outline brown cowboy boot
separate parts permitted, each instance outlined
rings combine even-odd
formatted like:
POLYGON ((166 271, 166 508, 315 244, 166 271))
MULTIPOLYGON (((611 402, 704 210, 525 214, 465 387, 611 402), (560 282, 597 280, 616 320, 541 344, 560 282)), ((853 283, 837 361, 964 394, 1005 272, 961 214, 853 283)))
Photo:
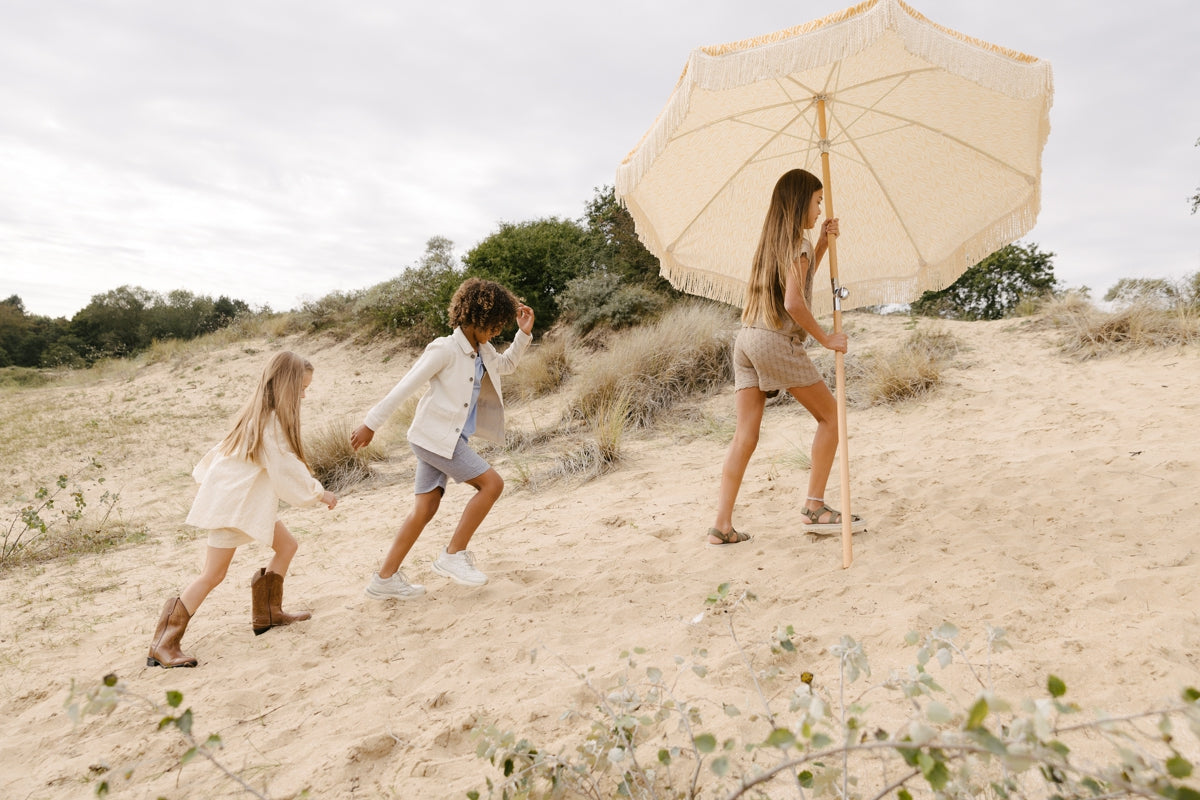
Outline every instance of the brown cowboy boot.
POLYGON ((191 618, 180 598, 176 597, 167 601, 162 612, 147 659, 147 666, 161 666, 165 668, 180 667, 196 667, 198 660, 181 652, 180 642, 191 618))
POLYGON ((311 619, 310 611, 293 614, 282 611, 283 576, 268 571, 261 567, 252 577, 252 626, 255 634, 258 635, 275 626, 287 625, 296 622, 311 619))

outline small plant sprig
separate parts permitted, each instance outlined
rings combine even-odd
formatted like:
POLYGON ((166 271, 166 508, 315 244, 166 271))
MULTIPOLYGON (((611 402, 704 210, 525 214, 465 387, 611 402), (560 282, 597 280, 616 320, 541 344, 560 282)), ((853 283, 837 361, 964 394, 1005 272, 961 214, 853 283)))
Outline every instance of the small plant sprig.
MULTIPOLYGON (((1177 701, 1162 708, 1121 716, 1100 715, 1076 722, 1081 706, 1065 700, 1066 683, 1052 675, 1047 678, 1044 696, 1015 702, 1002 698, 992 687, 992 655, 1010 648, 1002 629, 988 627, 984 663, 973 663, 956 627, 946 623, 924 635, 910 631, 905 642, 916 649, 915 663, 850 698, 851 686, 872 673, 863 645, 845 635, 828 650, 839 664, 836 699, 803 670, 783 709, 774 709, 762 684, 783 674, 777 667, 757 673, 750 653, 738 640, 732 618, 754 596, 748 591, 734 592, 728 582, 709 595, 693 624, 708 616, 723 616, 764 711, 748 719, 766 723, 761 737, 720 739, 706 729, 699 709, 715 705, 732 718, 741 711, 708 695, 694 701, 680 695, 678 679, 689 671, 704 679, 706 651, 694 651, 691 659, 677 658, 673 675, 653 667, 637 670, 644 650, 622 653, 626 668, 607 691, 597 688, 590 677, 570 668, 597 699, 594 712, 569 710, 562 719, 580 718, 590 723, 584 742, 552 752, 495 725, 477 726, 477 755, 502 768, 501 780, 486 779, 488 796, 526 800, 570 797, 672 800, 788 796, 865 800, 911 800, 915 797, 1081 800, 1134 797, 1174 800, 1200 800, 1200 792, 1192 778, 1200 720, 1200 691, 1186 687, 1177 701), (979 689, 965 694, 948 693, 929 670, 964 671, 967 684, 979 689), (863 702, 867 695, 883 692, 888 701, 863 702), (1190 729, 1186 744, 1179 736, 1190 729)), ((763 645, 777 658, 796 654, 793 627, 780 625, 763 645)))
MULTIPOLYGON (((74 680, 66 704, 68 716, 77 725, 87 716, 97 714, 110 714, 121 703, 131 701, 146 705, 155 715, 162 714, 157 725, 158 729, 171 728, 177 731, 189 748, 179 758, 179 769, 198 756, 203 757, 228 778, 238 784, 243 792, 264 800, 269 799, 219 761, 214 751, 223 747, 219 734, 211 734, 201 742, 193 732, 194 715, 190 707, 176 714, 184 699, 181 692, 170 690, 166 692, 166 708, 148 698, 130 692, 115 674, 110 673, 97 685, 78 693, 74 680)), ((108 777, 103 777, 96 783, 95 794, 99 797, 106 797, 115 788, 108 777)), ((125 780, 131 779, 135 766, 127 766, 114 772, 125 780)), ((92 771, 106 774, 114 771, 107 767, 93 767, 92 771)))
MULTIPOLYGON (((9 563, 21 555, 27 555, 36 550, 48 534, 60 530, 69 532, 80 525, 88 505, 84 490, 79 481, 87 473, 104 469, 95 458, 90 458, 72 474, 60 474, 50 486, 41 486, 34 492, 32 500, 20 509, 4 530, 3 540, 0 544, 0 564, 9 563), (63 492, 67 492, 67 502, 60 507, 55 507, 63 492)), ((120 498, 119 494, 105 491, 97 501, 102 513, 94 526, 98 531, 105 527, 120 498)), ((91 480, 98 484, 104 484, 104 475, 98 475, 91 480)))

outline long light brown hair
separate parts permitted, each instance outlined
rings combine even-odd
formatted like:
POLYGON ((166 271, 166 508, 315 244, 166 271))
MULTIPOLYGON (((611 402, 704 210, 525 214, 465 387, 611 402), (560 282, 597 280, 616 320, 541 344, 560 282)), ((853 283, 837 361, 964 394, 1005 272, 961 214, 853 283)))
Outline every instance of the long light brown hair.
POLYGON ((306 375, 314 370, 310 362, 290 351, 282 351, 271 358, 264 369, 254 394, 239 413, 232 429, 222 442, 222 453, 257 462, 263 440, 263 432, 273 413, 278 420, 285 439, 296 456, 307 465, 302 446, 300 424, 300 403, 306 375))
POLYGON ((788 271, 793 269, 799 258, 804 234, 804 216, 814 193, 822 188, 822 183, 816 176, 802 169, 793 169, 781 176, 774 187, 747 285, 742 320, 747 325, 762 321, 774 328, 781 328, 788 316, 784 306, 784 295, 788 271))

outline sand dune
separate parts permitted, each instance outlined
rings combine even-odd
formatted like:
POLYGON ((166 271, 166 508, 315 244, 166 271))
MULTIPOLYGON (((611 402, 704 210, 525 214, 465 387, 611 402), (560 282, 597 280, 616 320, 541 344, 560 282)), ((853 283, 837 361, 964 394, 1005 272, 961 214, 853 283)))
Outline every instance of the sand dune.
MULTIPOLYGON (((807 668, 826 689, 836 682, 836 662, 827 649, 846 633, 864 644, 878 680, 913 660, 903 634, 951 621, 978 644, 988 625, 1006 628, 1014 649, 993 658, 996 688, 1014 696, 1037 695, 1050 671, 1064 678, 1076 700, 1115 711, 1148 709, 1196 678, 1200 667, 1200 521, 1200 351, 1150 351, 1076 363, 1057 353, 1054 331, 1021 321, 939 324, 964 344, 937 391, 919 402, 850 411, 854 510, 868 518, 869 532, 855 537, 855 563, 842 570, 840 542, 799 532, 806 474, 793 464, 810 440, 814 423, 794 405, 771 405, 734 521, 756 539, 735 549, 704 548, 726 440, 734 412, 729 387, 651 432, 627 435, 622 469, 584 485, 557 483, 535 492, 521 487, 512 458, 493 459, 510 485, 471 546, 491 582, 480 590, 457 586, 429 570, 470 490, 452 485, 439 515, 416 546, 405 569, 430 592, 410 603, 375 602, 362 592, 411 499, 411 459, 398 428, 380 435, 392 457, 380 479, 345 493, 335 511, 286 509, 282 514, 302 543, 287 582, 287 605, 312 609, 312 621, 254 637, 249 624, 249 576, 267 560, 266 551, 248 545, 192 623, 183 644, 202 664, 192 671, 146 668, 145 654, 159 608, 198 570, 204 543, 182 522, 194 491, 191 466, 219 436, 270 352, 283 346, 306 354, 318 368, 303 411, 306 427, 358 419, 400 376, 412 355, 319 340, 255 341, 123 371, 97 381, 0 393, 7 440, 16 442, 0 473, 9 496, 96 454, 127 516, 150 524, 151 540, 107 553, 5 572, 0 578, 0 780, 5 798, 71 798, 91 795, 95 765, 135 767, 130 781, 113 777, 115 796, 192 798, 239 797, 238 787, 200 759, 177 768, 185 747, 172 732, 155 730, 160 714, 135 702, 73 726, 64 708, 71 682, 88 686, 114 671, 134 693, 160 701, 165 690, 181 690, 199 733, 222 736, 221 760, 268 796, 442 798, 482 787, 490 768, 474 756, 473 724, 493 722, 555 747, 583 737, 564 710, 590 701, 574 670, 601 685, 623 670, 622 650, 641 646, 647 665, 706 648, 709 677, 684 681, 680 690, 720 703, 754 707, 755 692, 723 618, 705 612, 705 598, 724 581, 758 596, 735 613, 738 637, 759 668, 773 659, 765 645, 780 625, 794 625, 799 650, 770 685, 785 695, 807 668)), ((906 335, 907 319, 852 315, 849 325, 854 351, 885 350, 906 335)), ((555 401, 510 409, 511 426, 551 425, 555 401)), ((751 739, 767 730, 745 717, 730 723, 751 739)))

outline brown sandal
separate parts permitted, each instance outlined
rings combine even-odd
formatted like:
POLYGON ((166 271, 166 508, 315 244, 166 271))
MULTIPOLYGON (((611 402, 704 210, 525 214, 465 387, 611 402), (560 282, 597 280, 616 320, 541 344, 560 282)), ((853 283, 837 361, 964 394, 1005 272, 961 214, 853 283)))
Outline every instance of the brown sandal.
MULTIPOLYGON (((831 533, 842 530, 842 513, 824 504, 820 508, 815 510, 802 506, 800 512, 810 521, 803 526, 806 531, 816 533, 831 533), (826 513, 830 514, 830 520, 826 522, 819 522, 820 517, 826 513)), ((862 519, 856 515, 851 515, 851 524, 852 532, 865 529, 862 519)))
POLYGON ((710 528, 707 535, 721 540, 719 544, 710 541, 706 542, 708 547, 720 547, 747 542, 752 540, 752 536, 748 534, 739 532, 733 529, 728 533, 724 533, 715 528, 710 528))

